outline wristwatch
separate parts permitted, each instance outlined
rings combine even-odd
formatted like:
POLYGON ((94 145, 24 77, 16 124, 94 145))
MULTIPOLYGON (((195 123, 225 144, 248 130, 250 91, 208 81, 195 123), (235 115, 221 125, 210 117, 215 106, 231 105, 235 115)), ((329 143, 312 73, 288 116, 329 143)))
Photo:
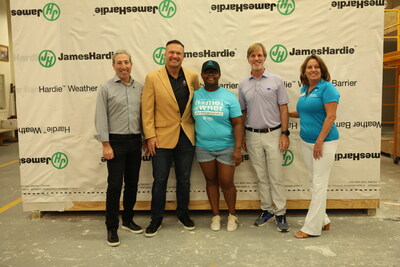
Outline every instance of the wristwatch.
POLYGON ((288 136, 290 135, 290 131, 288 130, 284 130, 286 131, 282 131, 281 134, 286 134, 284 135, 288 136))

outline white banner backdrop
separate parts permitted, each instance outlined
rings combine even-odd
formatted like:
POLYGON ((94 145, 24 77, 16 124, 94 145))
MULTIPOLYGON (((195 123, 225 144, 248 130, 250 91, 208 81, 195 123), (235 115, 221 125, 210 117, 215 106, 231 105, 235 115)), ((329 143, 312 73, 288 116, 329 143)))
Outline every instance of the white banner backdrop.
MULTIPOLYGON (((107 170, 102 155, 101 144, 93 138, 95 101, 99 84, 113 77, 114 73, 111 63, 112 52, 120 48, 130 50, 133 58, 133 78, 143 83, 147 73, 161 67, 166 62, 162 55, 168 40, 177 39, 186 45, 184 67, 200 73, 201 64, 210 58, 220 62, 222 72, 221 85, 236 92, 240 80, 250 73, 245 51, 251 43, 260 42, 266 46, 268 53, 266 69, 283 77, 290 99, 290 110, 295 109, 300 89, 299 68, 306 56, 312 53, 320 55, 328 65, 333 81, 341 95, 336 121, 340 135, 340 141, 329 187, 328 199, 379 199, 380 166, 381 96, 383 44, 383 17, 384 1, 272 0, 239 1, 151 0, 134 1, 120 0, 52 1, 12 0, 11 9, 17 95, 20 155, 21 185, 24 209, 63 210, 73 207, 72 202, 87 201, 105 201, 107 170)), ((299 120, 291 119, 290 150, 283 155, 284 175, 288 199, 308 199, 310 195, 308 181, 299 147, 299 120)), ((236 169, 235 180, 238 191, 238 200, 258 200, 255 174, 250 164, 248 155, 243 155, 243 163, 236 169)), ((152 180, 150 158, 143 157, 138 196, 138 201, 150 201, 152 180)), ((206 200, 205 182, 197 162, 193 163, 191 200, 206 200)), ((175 199, 175 180, 170 178, 167 197, 170 201, 175 199)))

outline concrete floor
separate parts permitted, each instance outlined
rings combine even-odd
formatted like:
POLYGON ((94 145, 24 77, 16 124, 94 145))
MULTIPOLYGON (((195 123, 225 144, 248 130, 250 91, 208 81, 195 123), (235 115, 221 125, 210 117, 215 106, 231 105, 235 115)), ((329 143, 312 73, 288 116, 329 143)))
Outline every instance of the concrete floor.
MULTIPOLYGON (((227 232, 224 227, 220 232, 212 232, 209 228, 210 213, 205 211, 192 212, 192 217, 197 225, 197 229, 190 232, 182 229, 173 212, 166 213, 162 228, 155 238, 145 238, 143 234, 136 235, 119 229, 121 245, 115 248, 107 247, 105 240, 104 212, 52 212, 44 213, 41 219, 32 219, 31 213, 22 211, 21 202, 0 214, 0 266, 172 266, 204 266, 211 267, 234 266, 400 266, 400 165, 395 165, 390 158, 384 157, 381 160, 381 205, 376 216, 368 216, 365 212, 358 210, 328 210, 332 222, 330 231, 319 237, 300 240, 294 238, 292 234, 302 226, 306 211, 288 211, 288 219, 292 230, 288 233, 279 233, 273 223, 263 227, 253 227, 252 223, 259 213, 255 211, 238 211, 240 226, 236 232, 227 232)), ((0 168, 0 209, 20 197, 19 164, 16 162, 0 168)), ((14 143, 0 148, 0 166, 18 159, 18 144, 14 143)), ((149 222, 149 211, 137 212, 135 221, 145 228, 149 222)), ((226 224, 226 213, 223 217, 226 224)))

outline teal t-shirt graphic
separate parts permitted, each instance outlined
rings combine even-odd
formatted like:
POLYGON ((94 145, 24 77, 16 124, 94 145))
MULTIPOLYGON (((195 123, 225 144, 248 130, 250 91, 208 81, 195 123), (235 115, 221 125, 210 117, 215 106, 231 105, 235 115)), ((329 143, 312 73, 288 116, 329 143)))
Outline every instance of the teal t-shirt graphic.
POLYGON ((195 121, 196 145, 204 149, 211 151, 217 151, 225 149, 234 145, 233 129, 230 118, 238 117, 242 115, 239 102, 235 94, 224 88, 220 87, 217 91, 209 92, 203 88, 195 91, 192 103, 192 114, 195 121))

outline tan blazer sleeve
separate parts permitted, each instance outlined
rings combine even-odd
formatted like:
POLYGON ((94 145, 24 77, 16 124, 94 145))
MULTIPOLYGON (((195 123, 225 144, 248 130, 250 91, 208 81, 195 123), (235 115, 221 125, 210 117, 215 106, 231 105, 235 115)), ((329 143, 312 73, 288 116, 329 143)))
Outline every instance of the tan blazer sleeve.
POLYGON ((142 94, 141 102, 142 122, 145 139, 148 139, 156 136, 155 129, 155 116, 154 118, 155 110, 155 90, 153 80, 150 75, 147 75, 145 81, 142 94))
POLYGON ((194 121, 193 119, 191 110, 192 102, 194 91, 200 88, 200 85, 198 80, 198 76, 197 74, 185 69, 184 68, 185 76, 189 86, 190 94, 186 108, 184 113, 182 117, 181 124, 182 128, 189 139, 193 145, 195 144, 194 125, 194 121))
POLYGON ((201 87, 199 81, 198 75, 195 73, 192 75, 194 76, 193 80, 193 84, 194 90, 197 90, 201 87))

